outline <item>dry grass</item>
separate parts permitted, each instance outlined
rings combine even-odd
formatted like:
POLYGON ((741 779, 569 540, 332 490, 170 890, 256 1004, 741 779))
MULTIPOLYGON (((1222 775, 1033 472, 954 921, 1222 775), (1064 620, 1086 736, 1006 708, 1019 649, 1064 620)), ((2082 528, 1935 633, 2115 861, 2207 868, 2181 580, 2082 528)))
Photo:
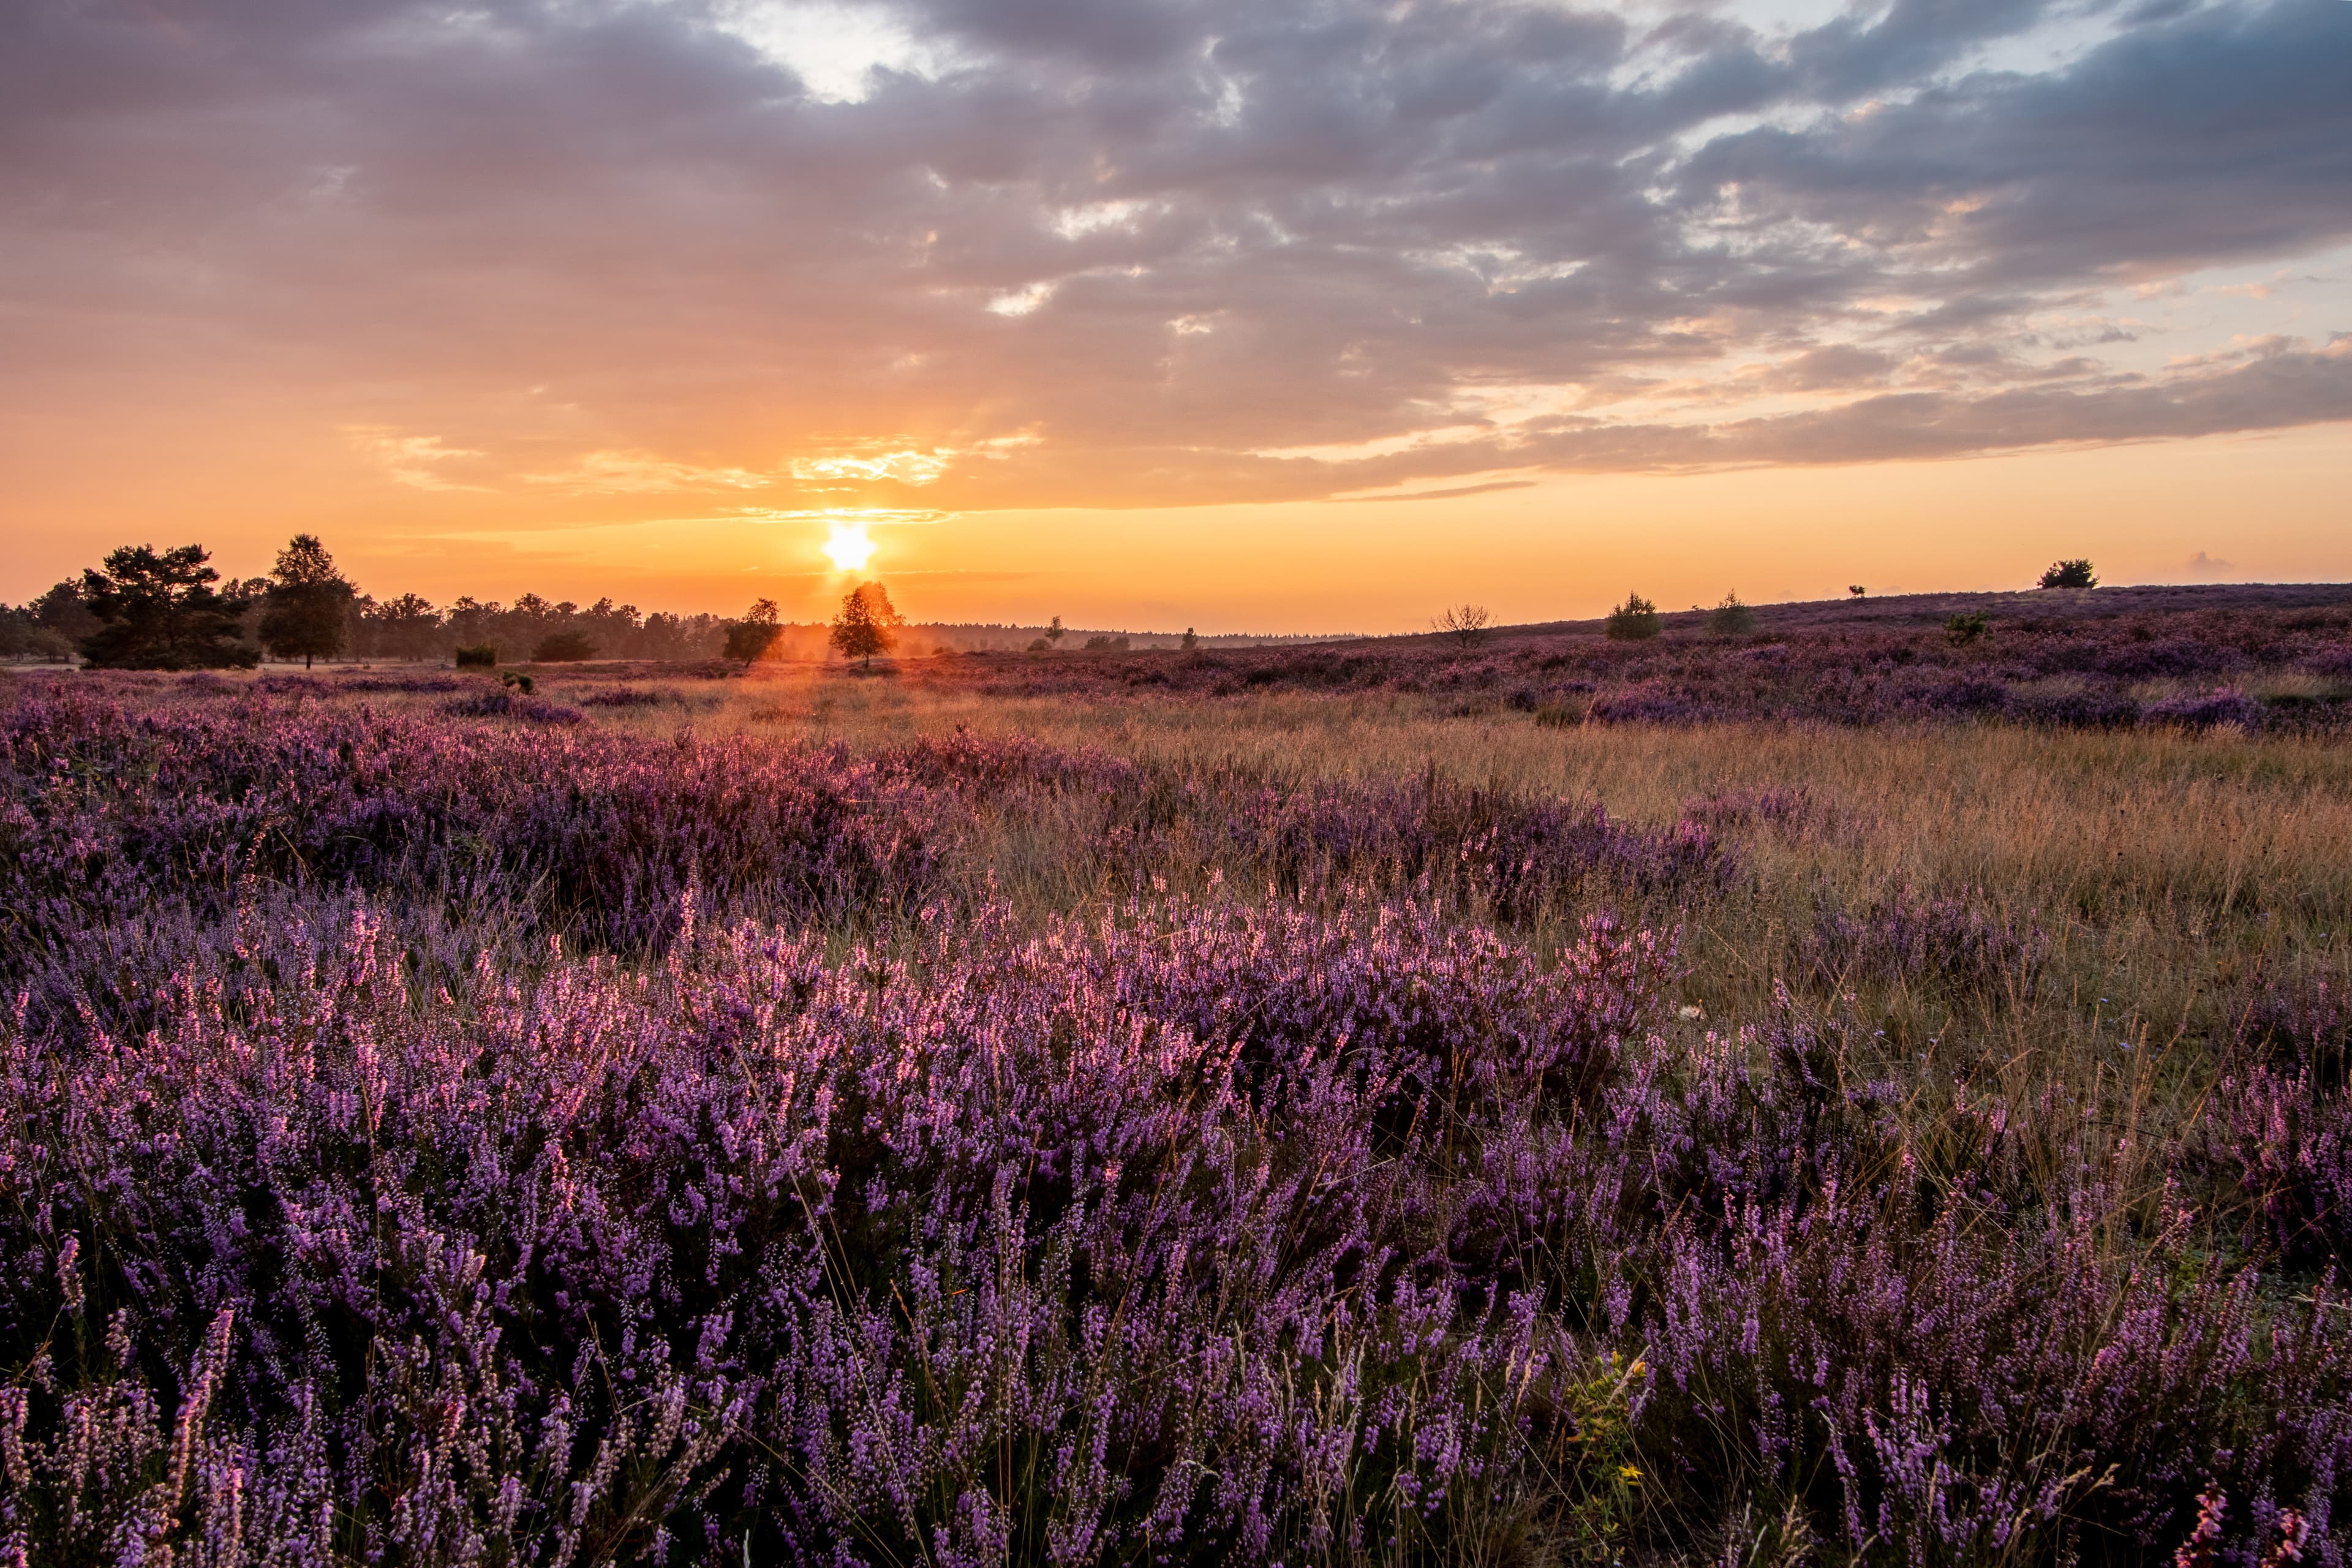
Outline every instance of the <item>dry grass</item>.
MULTIPOLYGON (((2326 740, 1946 724, 1911 729, 1551 727, 1502 708, 1456 714, 1444 699, 1396 694, 1273 693, 1223 699, 1004 697, 789 666, 740 680, 637 681, 671 700, 657 707, 593 710, 598 724, 656 733, 693 731, 873 748, 969 726, 1184 772, 1233 764, 1280 781, 1417 777, 1433 769, 1466 784, 1601 803, 1615 816, 1664 826, 1706 795, 1796 790, 1811 805, 1801 822, 1727 826, 1745 871, 1729 892, 1677 910, 1640 911, 1680 920, 1689 967, 1683 997, 1712 1021, 1763 1017, 1785 984, 1803 1005, 1843 1013, 1891 1067, 1933 1099, 1964 1084, 2121 1134, 2153 1119, 2175 1135, 2210 1083, 2251 995, 2347 979, 2352 935, 2352 747, 2326 740), (2039 979, 1819 975, 1811 940, 1824 911, 1866 915, 1899 891, 1962 899, 1991 922, 2047 938, 2039 979)), ((1116 887, 1121 868, 1103 858, 1096 807, 1086 799, 1028 800, 987 820, 968 873, 991 875, 1017 905, 1041 910, 1081 907, 1116 887)), ((553 677, 541 688, 560 700, 593 689, 593 678, 553 677)), ((1167 867, 1178 890, 1199 887, 1218 866, 1167 867)), ((1542 941, 1566 936, 1573 911, 1534 933, 1542 941)))

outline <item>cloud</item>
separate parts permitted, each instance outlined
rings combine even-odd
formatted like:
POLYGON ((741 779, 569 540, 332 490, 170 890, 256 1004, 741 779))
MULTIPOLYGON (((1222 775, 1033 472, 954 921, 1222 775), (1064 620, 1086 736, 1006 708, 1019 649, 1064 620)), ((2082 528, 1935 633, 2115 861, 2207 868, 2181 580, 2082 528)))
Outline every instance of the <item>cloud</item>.
POLYGON ((765 488, 773 481, 766 473, 734 468, 712 468, 667 459, 648 452, 598 449, 585 453, 565 469, 522 475, 526 483, 561 488, 582 494, 619 494, 719 489, 743 489, 765 488))
POLYGON ((441 471, 444 465, 484 458, 482 450, 447 447, 442 437, 432 435, 405 435, 384 426, 352 426, 343 427, 344 437, 357 450, 378 464, 388 477, 399 483, 424 490, 477 490, 486 488, 450 479, 441 471))
MULTIPOLYGON (((2352 7, 2338 0, 2224 0, 2173 12, 2049 0, 1907 0, 1792 30, 1720 8, 1369 0, 1273 7, 1229 0, 589 0, 585 3, 233 0, 162 9, 16 0, 0 26, 0 400, 190 409, 222 383, 267 386, 412 488, 604 495, 759 489, 779 506, 1123 504, 1300 496, 1538 472, 1954 456, 2056 442, 2156 439, 2347 418, 2343 363, 2328 346, 2235 351, 2164 288, 2200 268, 2292 262, 2352 238, 2352 7)), ((2305 268, 2227 299, 2252 337, 2352 326, 2346 287, 2305 268)))

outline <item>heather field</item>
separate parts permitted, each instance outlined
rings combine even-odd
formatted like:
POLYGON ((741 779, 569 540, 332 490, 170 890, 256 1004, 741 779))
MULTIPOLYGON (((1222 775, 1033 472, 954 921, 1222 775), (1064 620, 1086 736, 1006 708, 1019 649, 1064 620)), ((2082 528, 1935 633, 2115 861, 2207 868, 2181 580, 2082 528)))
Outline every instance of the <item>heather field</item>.
POLYGON ((40 670, 0 677, 0 1560, 35 1563, 2342 1563, 2352 1494, 2352 1088, 2351 595, 2315 589, 2037 597, 1955 633, 1969 602, 1769 609, 1737 637, 1682 617, 1631 644, 1579 626, 1300 649, 944 657, 876 666, 573 666, 534 670, 534 691, 424 665, 213 677, 40 670))

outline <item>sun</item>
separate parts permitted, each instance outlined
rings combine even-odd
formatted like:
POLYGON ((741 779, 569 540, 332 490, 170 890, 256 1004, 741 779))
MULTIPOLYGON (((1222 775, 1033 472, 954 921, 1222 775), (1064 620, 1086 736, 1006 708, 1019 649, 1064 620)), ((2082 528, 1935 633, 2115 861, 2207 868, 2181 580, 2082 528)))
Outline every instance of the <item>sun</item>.
POLYGON ((829 538, 823 548, 837 571, 853 572, 864 570, 874 556, 876 547, 862 523, 836 523, 832 526, 829 538))

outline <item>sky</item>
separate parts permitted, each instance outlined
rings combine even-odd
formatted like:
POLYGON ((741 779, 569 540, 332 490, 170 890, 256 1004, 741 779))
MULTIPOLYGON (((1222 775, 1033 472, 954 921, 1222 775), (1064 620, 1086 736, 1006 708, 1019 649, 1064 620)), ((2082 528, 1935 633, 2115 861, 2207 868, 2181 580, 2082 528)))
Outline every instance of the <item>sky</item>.
POLYGON ((2352 0, 5 0, 0 43, 0 599, 26 599, 121 542, 205 542, 229 574, 257 573, 291 531, 316 531, 368 592, 620 599, 650 609, 818 611, 842 584, 823 546, 847 527, 913 618, 1270 631, 1412 630, 1444 603, 1482 602, 1507 622, 1591 615, 1635 589, 1665 605, 2026 584, 2053 557, 2091 555, 2111 582, 2352 579, 2352 0))

